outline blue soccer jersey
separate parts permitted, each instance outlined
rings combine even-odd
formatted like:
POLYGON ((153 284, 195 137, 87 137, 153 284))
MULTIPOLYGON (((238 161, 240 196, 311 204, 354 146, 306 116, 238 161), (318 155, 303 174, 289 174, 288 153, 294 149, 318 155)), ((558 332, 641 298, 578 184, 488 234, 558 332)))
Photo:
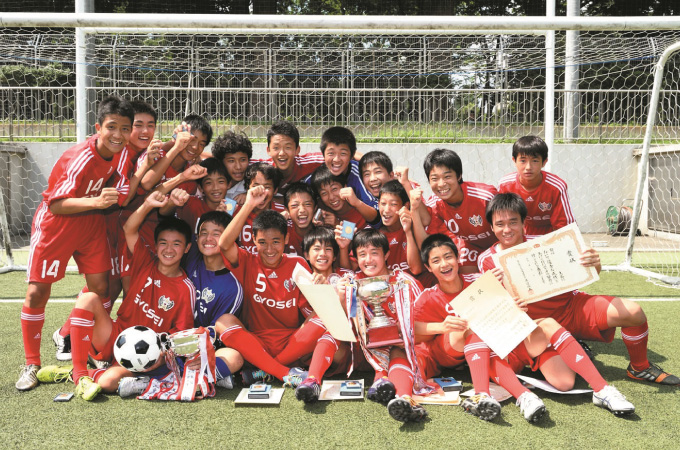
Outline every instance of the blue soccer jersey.
POLYGON ((239 316, 243 303, 243 290, 241 284, 228 269, 212 271, 207 270, 202 256, 194 244, 188 253, 185 266, 185 271, 196 288, 196 301, 194 313, 194 325, 206 327, 215 325, 216 320, 221 316, 228 313, 239 316))
MULTIPOLYGON (((358 161, 352 159, 350 162, 350 166, 346 185, 354 190, 357 197, 359 199, 364 203, 378 210, 378 200, 364 187, 358 168, 358 161)), ((308 175, 304 180, 305 183, 310 184, 312 175, 308 175)))

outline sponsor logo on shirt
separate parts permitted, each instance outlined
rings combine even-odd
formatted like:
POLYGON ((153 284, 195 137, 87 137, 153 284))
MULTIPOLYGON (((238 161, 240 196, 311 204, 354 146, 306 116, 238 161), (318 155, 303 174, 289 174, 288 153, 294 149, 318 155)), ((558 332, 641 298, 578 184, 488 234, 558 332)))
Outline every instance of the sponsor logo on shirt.
POLYGON ((209 303, 215 299, 215 295, 213 291, 208 287, 207 287, 203 289, 203 290, 200 294, 200 298, 206 302, 207 303, 209 303))
POLYGON ((158 280, 154 280, 154 282, 153 282, 156 287, 160 288, 161 286, 161 281, 159 278, 158 280))
POLYGON ((458 220, 462 219, 462 218, 457 212, 455 215, 455 219, 459 219, 458 220))
POLYGON ((397 238, 393 238, 389 245, 398 245, 398 241, 395 239, 397 238))
POLYGON ((530 196, 528 196, 526 200, 526 202, 531 202, 529 201, 533 202, 535 200, 530 196))
POLYGON ((277 279, 278 277, 276 273, 277 272, 273 272, 266 278, 273 279, 277 279))
POLYGON ((539 202, 538 206, 541 211, 544 211, 551 210, 552 206, 552 204, 548 202, 539 202))
POLYGON ((478 227, 482 226, 483 224, 483 220, 481 216, 482 215, 474 215, 469 217, 469 221, 473 226, 478 227))
POLYGON ((169 298, 163 295, 159 298, 158 303, 158 307, 166 312, 173 308, 175 302, 169 298))

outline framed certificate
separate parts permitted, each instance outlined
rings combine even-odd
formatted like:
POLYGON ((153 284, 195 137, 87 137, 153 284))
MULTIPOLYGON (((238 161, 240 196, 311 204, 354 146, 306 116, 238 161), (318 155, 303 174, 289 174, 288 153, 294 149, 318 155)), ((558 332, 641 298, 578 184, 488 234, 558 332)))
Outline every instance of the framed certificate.
POLYGON ((580 232, 576 224, 573 223, 546 235, 528 241, 496 254, 492 256, 496 266, 502 269, 505 273, 504 284, 513 297, 518 297, 530 303, 550 298, 563 293, 572 291, 597 281, 599 277, 594 267, 585 267, 580 264, 580 254, 587 248, 580 232))

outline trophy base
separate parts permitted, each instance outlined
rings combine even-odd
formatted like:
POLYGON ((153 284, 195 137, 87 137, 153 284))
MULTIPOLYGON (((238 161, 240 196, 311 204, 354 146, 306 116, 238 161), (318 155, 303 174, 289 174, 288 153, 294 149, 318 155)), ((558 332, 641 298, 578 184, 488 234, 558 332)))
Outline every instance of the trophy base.
POLYGON ((403 345, 404 341, 399 332, 399 327, 395 324, 383 327, 371 328, 367 330, 366 348, 377 348, 395 345, 403 345))

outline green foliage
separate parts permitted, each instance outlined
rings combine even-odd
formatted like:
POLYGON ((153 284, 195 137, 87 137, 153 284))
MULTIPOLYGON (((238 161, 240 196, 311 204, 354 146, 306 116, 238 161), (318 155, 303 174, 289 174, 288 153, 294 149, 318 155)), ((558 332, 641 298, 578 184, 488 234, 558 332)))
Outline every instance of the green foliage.
POLYGON ((0 86, 19 86, 23 87, 30 86, 40 86, 45 87, 52 86, 56 87, 75 86, 75 74, 70 70, 65 68, 60 64, 49 64, 42 67, 37 67, 18 65, 10 65, 0 66, 0 86))

